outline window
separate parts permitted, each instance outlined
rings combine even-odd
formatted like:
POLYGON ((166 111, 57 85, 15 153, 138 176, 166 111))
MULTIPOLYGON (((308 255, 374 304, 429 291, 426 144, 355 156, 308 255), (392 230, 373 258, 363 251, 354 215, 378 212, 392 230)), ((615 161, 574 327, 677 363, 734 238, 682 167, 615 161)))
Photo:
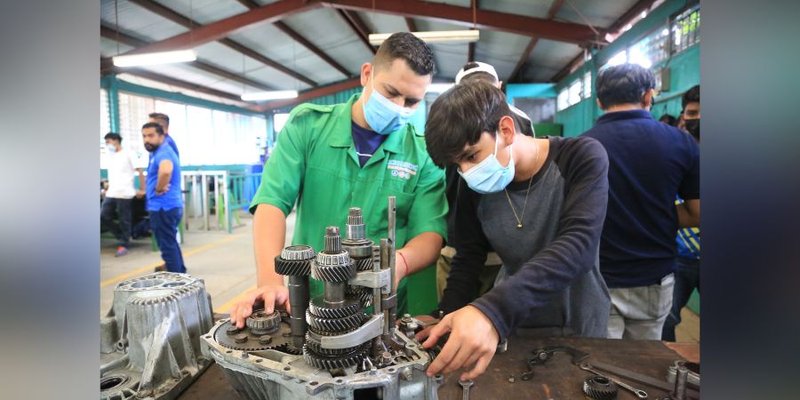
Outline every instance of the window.
POLYGON ((240 164, 258 164, 260 153, 258 137, 266 133, 266 120, 262 117, 245 115, 177 103, 126 93, 120 93, 120 133, 123 138, 123 146, 134 154, 136 167, 146 168, 149 156, 143 145, 141 126, 148 121, 150 112, 159 112, 167 114, 170 118, 169 132, 179 148, 181 165, 186 166, 240 164))
POLYGON ((584 75, 583 80, 583 98, 586 99, 590 99, 592 95, 592 78, 591 71, 587 71, 584 75))
POLYGON ((107 168, 106 163, 106 149, 104 136, 111 131, 110 124, 109 104, 107 91, 104 89, 100 89, 100 136, 99 140, 100 144, 100 168, 102 169, 107 168))
POLYGON ((560 111, 565 109, 569 107, 568 98, 568 93, 566 88, 560 91, 557 97, 557 110, 560 111))
POLYGON ((288 113, 278 113, 274 114, 273 119, 274 124, 273 125, 276 139, 278 134, 282 129, 288 120, 290 114, 288 113))
POLYGON ((675 19, 671 26, 672 34, 672 53, 676 54, 697 43, 700 41, 700 14, 699 5, 684 12, 675 19))
POLYGON ((582 84, 580 80, 576 80, 576 81, 572 83, 569 87, 568 92, 569 93, 568 98, 568 102, 570 106, 576 104, 581 101, 582 84))

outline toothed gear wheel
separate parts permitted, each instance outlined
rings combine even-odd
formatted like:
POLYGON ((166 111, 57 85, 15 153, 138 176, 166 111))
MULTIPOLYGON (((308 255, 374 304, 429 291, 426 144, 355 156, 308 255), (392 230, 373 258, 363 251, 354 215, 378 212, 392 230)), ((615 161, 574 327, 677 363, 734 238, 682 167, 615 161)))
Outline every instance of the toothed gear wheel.
POLYGON ((327 357, 310 352, 307 345, 304 345, 303 352, 303 357, 306 363, 318 369, 330 370, 339 368, 343 369, 357 365, 368 355, 368 347, 366 346, 356 349, 356 350, 346 354, 333 357, 327 357))
POLYGON ((275 272, 280 275, 303 276, 307 276, 311 274, 311 260, 290 260, 282 259, 279 255, 275 259, 275 272))
POLYGON ((309 304, 308 311, 318 317, 331 319, 338 318, 344 318, 362 311, 361 305, 356 300, 346 300, 335 307, 331 307, 326 304, 322 296, 320 296, 312 299, 309 304))
POLYGON ((346 295, 349 297, 354 297, 358 299, 361 304, 362 308, 369 308, 372 304, 373 296, 373 292, 371 288, 362 287, 348 286, 346 290, 346 295))
POLYGON ((356 275, 356 266, 348 260, 347 264, 331 265, 322 265, 315 263, 311 269, 311 276, 315 279, 326 282, 337 283, 347 282, 356 275))
POLYGON ((356 270, 359 271, 369 271, 373 270, 373 259, 371 257, 367 258, 353 259, 353 262, 356 266, 356 270))
POLYGON ((248 333, 248 327, 241 330, 236 330, 237 334, 235 335, 228 334, 227 330, 233 325, 228 321, 215 332, 214 339, 221 345, 229 349, 250 352, 267 350, 272 349, 279 349, 286 344, 285 339, 291 330, 288 324, 284 323, 279 326, 279 330, 271 335, 273 339, 270 343, 266 344, 259 341, 260 335, 248 333), (236 336, 244 334, 247 339, 240 343, 236 343, 236 336))
POLYGON ((583 391, 585 395, 591 399, 598 400, 613 400, 617 398, 618 389, 616 384, 603 376, 595 375, 586 378, 583 384, 583 391))
POLYGON ((359 327, 362 323, 364 319, 364 314, 360 312, 343 318, 335 318, 331 319, 325 318, 321 318, 312 314, 307 309, 306 316, 306 320, 312 330, 319 332, 336 333, 350 331, 359 327))
POLYGON ((340 356, 354 351, 359 349, 366 344, 371 344, 368 342, 354 347, 339 349, 330 349, 321 347, 321 336, 311 331, 307 331, 305 339, 305 346, 313 353, 324 356, 340 356))
POLYGON ((275 331, 280 327, 281 317, 279 312, 275 310, 272 314, 268 314, 262 310, 254 313, 245 320, 246 326, 254 333, 252 334, 261 335, 271 333, 275 331))
POLYGON ((295 348, 292 344, 288 343, 284 343, 284 344, 274 347, 274 349, 288 354, 296 355, 300 355, 303 353, 302 348, 295 348))

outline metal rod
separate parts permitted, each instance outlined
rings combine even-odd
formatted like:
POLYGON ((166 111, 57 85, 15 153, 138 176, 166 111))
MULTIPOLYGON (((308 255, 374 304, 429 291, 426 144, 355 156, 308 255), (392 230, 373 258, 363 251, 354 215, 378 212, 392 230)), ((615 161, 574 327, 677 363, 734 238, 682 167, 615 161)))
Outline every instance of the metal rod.
POLYGON ((301 349, 304 343, 305 335, 307 328, 307 323, 305 319, 306 311, 308 307, 310 297, 309 286, 309 280, 308 276, 296 276, 290 275, 288 278, 288 288, 291 307, 290 324, 292 335, 292 341, 295 348, 301 349))
MULTIPOLYGON (((390 248, 389 239, 382 238, 380 242, 380 265, 381 269, 386 269, 390 268, 389 263, 389 250, 390 248)), ((390 331, 389 318, 390 309, 382 310, 380 311, 384 313, 384 323, 383 334, 387 339, 390 331)), ((380 296, 375 298, 374 301, 377 310, 381 308, 380 302, 386 299, 391 294, 391 287, 388 294, 380 290, 380 296)), ((390 281, 390 286, 393 284, 390 281)))
MULTIPOLYGON (((390 297, 396 295, 396 288, 394 284, 396 277, 395 261, 396 257, 396 196, 388 196, 388 220, 389 256, 390 280, 390 297)), ((390 329, 395 326, 396 318, 396 306, 394 306, 389 308, 389 312, 387 317, 389 330, 390 329)))
POLYGON ((324 302, 331 304, 339 304, 343 302, 345 298, 345 294, 346 282, 324 282, 324 302))

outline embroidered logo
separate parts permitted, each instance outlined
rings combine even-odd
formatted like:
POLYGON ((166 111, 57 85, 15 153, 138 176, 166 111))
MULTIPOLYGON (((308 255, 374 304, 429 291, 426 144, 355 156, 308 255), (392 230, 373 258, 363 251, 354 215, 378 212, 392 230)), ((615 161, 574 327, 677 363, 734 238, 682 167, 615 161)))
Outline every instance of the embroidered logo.
POLYGON ((399 160, 389 160, 388 163, 387 169, 391 171, 391 175, 405 180, 409 180, 412 175, 416 175, 418 167, 414 164, 399 160))

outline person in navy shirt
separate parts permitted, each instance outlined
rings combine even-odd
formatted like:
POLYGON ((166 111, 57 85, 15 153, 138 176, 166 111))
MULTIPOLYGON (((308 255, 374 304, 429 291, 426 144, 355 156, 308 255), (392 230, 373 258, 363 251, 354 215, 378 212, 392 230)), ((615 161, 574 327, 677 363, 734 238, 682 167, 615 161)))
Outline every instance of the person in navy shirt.
POLYGON ((153 122, 142 125, 142 131, 145 147, 151 154, 146 177, 146 188, 147 210, 150 217, 151 227, 165 263, 165 269, 170 272, 185 273, 186 271, 177 237, 177 229, 181 219, 183 210, 183 203, 181 195, 181 180, 180 165, 178 157, 171 147, 166 142, 166 135, 160 124, 153 122))
POLYGON ((598 104, 605 112, 583 136, 597 139, 607 151, 609 162, 608 180, 609 184, 608 205, 600 245, 600 269, 610 292, 612 302, 608 324, 608 337, 653 340, 661 340, 662 328, 672 305, 676 256, 675 232, 681 227, 699 227, 700 210, 699 181, 699 148, 694 139, 683 131, 654 120, 649 111, 654 97, 655 79, 652 72, 636 64, 622 64, 601 70, 596 81, 598 104), (676 196, 685 200, 676 206, 676 196))

